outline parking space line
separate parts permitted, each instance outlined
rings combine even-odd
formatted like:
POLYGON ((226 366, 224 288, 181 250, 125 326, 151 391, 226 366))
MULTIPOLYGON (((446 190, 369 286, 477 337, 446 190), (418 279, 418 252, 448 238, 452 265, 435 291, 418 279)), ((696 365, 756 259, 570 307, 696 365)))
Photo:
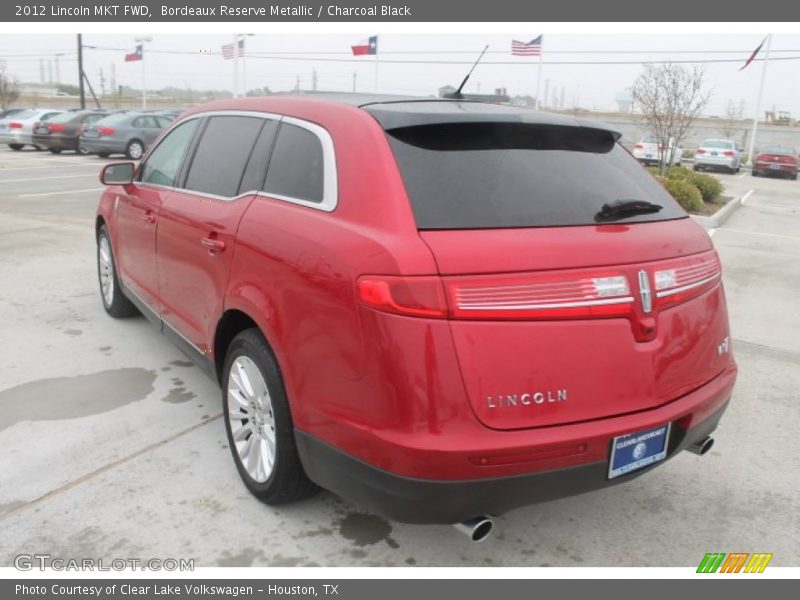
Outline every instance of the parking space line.
POLYGON ((88 164, 82 164, 72 163, 74 164, 69 164, 42 166, 20 167, 2 167, 2 171, 21 170, 50 169, 59 168, 67 168, 74 169, 78 166, 84 166, 88 168, 96 168, 100 165, 88 164))
POLYGON ((0 513, 0 522, 10 516, 77 486, 117 467, 128 462, 186 435, 222 417, 222 413, 218 413, 203 420, 199 423, 167 437, 119 459, 83 475, 24 503, 4 513, 0 513))
POLYGON ((98 187, 94 188, 74 190, 62 190, 53 192, 39 193, 19 194, 18 197, 20 198, 33 197, 39 197, 54 196, 59 195, 76 193, 87 192, 99 191, 105 189, 102 187, 98 187))
POLYGON ((4 184, 7 183, 11 183, 34 182, 46 180, 52 180, 73 178, 90 177, 98 177, 97 173, 86 173, 88 174, 73 175, 69 175, 46 177, 25 178, 19 179, 12 179, 4 180, 0 179, 0 183, 4 184))
POLYGON ((800 241, 800 237, 794 236, 788 236, 784 235, 761 232, 750 231, 734 229, 722 228, 722 231, 727 232, 748 235, 760 236, 797 241, 800 241))

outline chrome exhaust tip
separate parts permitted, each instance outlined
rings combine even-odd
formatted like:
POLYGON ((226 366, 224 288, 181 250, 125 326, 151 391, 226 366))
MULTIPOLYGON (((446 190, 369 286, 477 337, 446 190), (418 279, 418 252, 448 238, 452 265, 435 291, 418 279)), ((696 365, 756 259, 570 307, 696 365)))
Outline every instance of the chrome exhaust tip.
POLYGON ((493 530, 494 522, 492 518, 488 516, 482 515, 454 525, 453 526, 456 530, 466 535, 473 542, 478 543, 488 538, 493 530))
POLYGON ((688 450, 700 456, 701 456, 708 452, 712 447, 714 443, 714 439, 708 435, 706 438, 689 446, 688 450))

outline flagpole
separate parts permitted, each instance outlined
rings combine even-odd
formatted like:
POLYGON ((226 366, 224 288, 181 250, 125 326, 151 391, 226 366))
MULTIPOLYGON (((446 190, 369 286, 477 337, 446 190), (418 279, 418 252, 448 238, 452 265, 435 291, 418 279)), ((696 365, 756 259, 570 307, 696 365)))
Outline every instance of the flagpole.
POLYGON ((233 84, 234 90, 233 97, 237 98, 239 94, 238 77, 238 35, 234 33, 233 40, 233 72, 234 70, 233 84))
POLYGON ((755 158, 754 156, 755 144, 759 118, 768 63, 771 44, 772 33, 767 36, 765 55, 764 56, 760 83, 755 113, 754 117, 748 155, 748 161, 752 167, 755 158))
MULTIPOLYGON (((379 44, 376 43, 375 62, 375 93, 378 93, 379 87, 379 44)), ((378 41, 376 36, 376 42, 378 41)))
POLYGON ((540 95, 541 85, 542 60, 543 58, 543 36, 542 38, 542 43, 539 49, 539 56, 537 74, 536 101, 536 108, 540 110, 543 106, 540 95))
POLYGON ((145 44, 152 41, 152 37, 146 36, 141 37, 136 37, 135 42, 141 45, 142 51, 142 55, 141 59, 142 65, 142 111, 146 110, 147 105, 146 100, 146 89, 145 44))

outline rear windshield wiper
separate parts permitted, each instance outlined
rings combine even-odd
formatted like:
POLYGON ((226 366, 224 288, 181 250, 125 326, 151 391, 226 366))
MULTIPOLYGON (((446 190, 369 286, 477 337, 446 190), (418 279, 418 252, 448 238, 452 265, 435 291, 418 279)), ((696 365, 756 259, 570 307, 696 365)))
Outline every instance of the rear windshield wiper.
POLYGON ((660 205, 642 200, 619 199, 602 205, 601 209, 594 217, 597 222, 609 221, 624 218, 638 214, 646 214, 659 212, 664 207, 660 205))

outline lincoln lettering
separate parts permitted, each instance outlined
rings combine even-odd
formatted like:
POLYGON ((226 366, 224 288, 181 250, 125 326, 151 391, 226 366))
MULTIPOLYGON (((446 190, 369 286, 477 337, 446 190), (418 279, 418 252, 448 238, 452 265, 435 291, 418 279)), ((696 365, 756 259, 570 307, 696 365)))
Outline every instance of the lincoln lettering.
POLYGON ((532 392, 526 392, 521 394, 501 395, 493 395, 487 396, 487 406, 489 409, 510 407, 523 406, 539 405, 547 403, 555 403, 567 400, 567 390, 552 390, 532 392))

